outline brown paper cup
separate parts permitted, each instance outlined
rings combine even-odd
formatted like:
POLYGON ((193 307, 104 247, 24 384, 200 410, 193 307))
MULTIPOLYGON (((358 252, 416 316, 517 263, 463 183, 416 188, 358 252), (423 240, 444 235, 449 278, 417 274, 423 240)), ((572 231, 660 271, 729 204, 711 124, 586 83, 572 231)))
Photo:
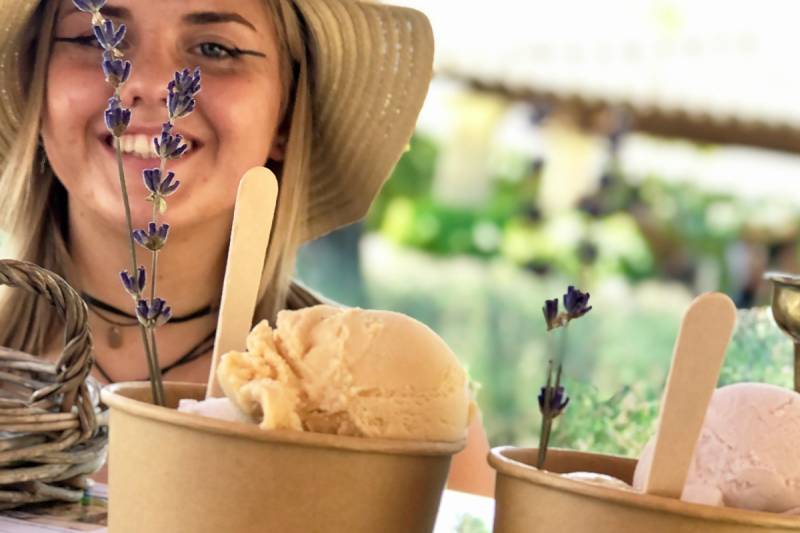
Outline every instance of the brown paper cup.
POLYGON ((202 399, 206 387, 192 384, 164 383, 167 408, 151 405, 149 383, 121 383, 103 389, 102 400, 110 406, 109 507, 109 532, 114 533, 244 533, 431 532, 434 524, 452 455, 464 447, 464 441, 449 443, 370 439, 290 431, 264 431, 252 426, 201 417, 174 411, 180 398, 202 399))
POLYGON ((682 502, 677 500, 593 485, 560 477, 557 473, 584 471, 607 474, 631 483, 636 464, 636 460, 605 455, 553 449, 549 450, 545 467, 547 472, 536 469, 537 450, 508 447, 501 447, 490 450, 489 462, 497 472, 494 533, 550 532, 569 533, 619 533, 623 532, 664 533, 736 533, 800 531, 800 518, 736 509, 713 507, 682 502))

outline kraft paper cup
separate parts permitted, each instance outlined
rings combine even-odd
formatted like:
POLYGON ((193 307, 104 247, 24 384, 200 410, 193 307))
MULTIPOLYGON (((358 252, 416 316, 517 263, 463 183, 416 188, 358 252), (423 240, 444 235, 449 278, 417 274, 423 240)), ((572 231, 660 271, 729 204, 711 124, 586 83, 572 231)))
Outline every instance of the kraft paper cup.
POLYGON ((757 533, 800 531, 800 518, 774 514, 685 503, 677 500, 593 485, 560 477, 558 473, 585 471, 607 474, 631 483, 637 460, 606 455, 553 449, 549 450, 544 471, 536 469, 537 449, 499 447, 491 450, 488 461, 497 472, 494 533, 550 532, 569 533, 691 533, 757 533))
POLYGON ((371 439, 289 431, 264 431, 255 426, 211 419, 175 411, 180 398, 202 399, 206 387, 192 384, 164 383, 167 407, 152 406, 149 383, 121 383, 104 388, 101 399, 110 407, 109 480, 109 533, 245 533, 430 532, 433 528, 452 455, 464 447, 465 441, 449 443, 371 439))

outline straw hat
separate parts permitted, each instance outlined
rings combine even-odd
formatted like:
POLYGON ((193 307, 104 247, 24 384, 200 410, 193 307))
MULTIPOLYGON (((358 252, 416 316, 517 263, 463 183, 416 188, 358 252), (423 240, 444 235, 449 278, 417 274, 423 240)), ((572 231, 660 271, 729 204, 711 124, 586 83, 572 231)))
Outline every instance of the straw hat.
MULTIPOLYGON (((426 94, 432 73, 433 37, 429 22, 422 13, 408 8, 349 0, 292 0, 307 28, 311 75, 313 86, 311 97, 314 138, 311 145, 311 186, 305 238, 312 239, 363 217, 407 145, 426 94)), ((18 59, 12 52, 40 0, 0 0, 0 122, 19 125, 21 110, 14 108, 5 88, 13 87, 8 82, 18 59)), ((0 162, 8 153, 14 132, 0 131, 0 162)))

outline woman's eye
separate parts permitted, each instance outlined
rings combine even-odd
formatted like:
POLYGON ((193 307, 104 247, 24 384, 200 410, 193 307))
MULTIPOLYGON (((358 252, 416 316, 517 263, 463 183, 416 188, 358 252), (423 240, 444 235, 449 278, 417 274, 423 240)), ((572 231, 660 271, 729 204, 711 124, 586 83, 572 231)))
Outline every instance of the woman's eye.
POLYGON ((56 37, 53 39, 57 42, 67 42, 77 44, 82 46, 86 46, 95 48, 102 49, 100 44, 94 35, 83 35, 85 36, 69 37, 56 37))
POLYGON ((230 48, 218 43, 210 42, 206 42, 198 45, 199 53, 206 57, 214 59, 223 59, 236 58, 241 55, 241 51, 236 48, 230 48))

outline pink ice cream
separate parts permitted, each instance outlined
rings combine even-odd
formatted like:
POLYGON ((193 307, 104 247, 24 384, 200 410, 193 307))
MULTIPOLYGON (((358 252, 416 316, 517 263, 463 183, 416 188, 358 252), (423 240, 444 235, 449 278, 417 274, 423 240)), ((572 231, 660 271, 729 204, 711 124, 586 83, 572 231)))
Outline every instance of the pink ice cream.
MULTIPOLYGON (((694 454, 681 500, 689 502, 787 514, 800 514, 800 394, 772 385, 757 383, 742 383, 723 387, 714 392, 694 454)), ((642 490, 651 460, 654 442, 652 438, 642 452, 634 477, 634 487, 642 490)))

